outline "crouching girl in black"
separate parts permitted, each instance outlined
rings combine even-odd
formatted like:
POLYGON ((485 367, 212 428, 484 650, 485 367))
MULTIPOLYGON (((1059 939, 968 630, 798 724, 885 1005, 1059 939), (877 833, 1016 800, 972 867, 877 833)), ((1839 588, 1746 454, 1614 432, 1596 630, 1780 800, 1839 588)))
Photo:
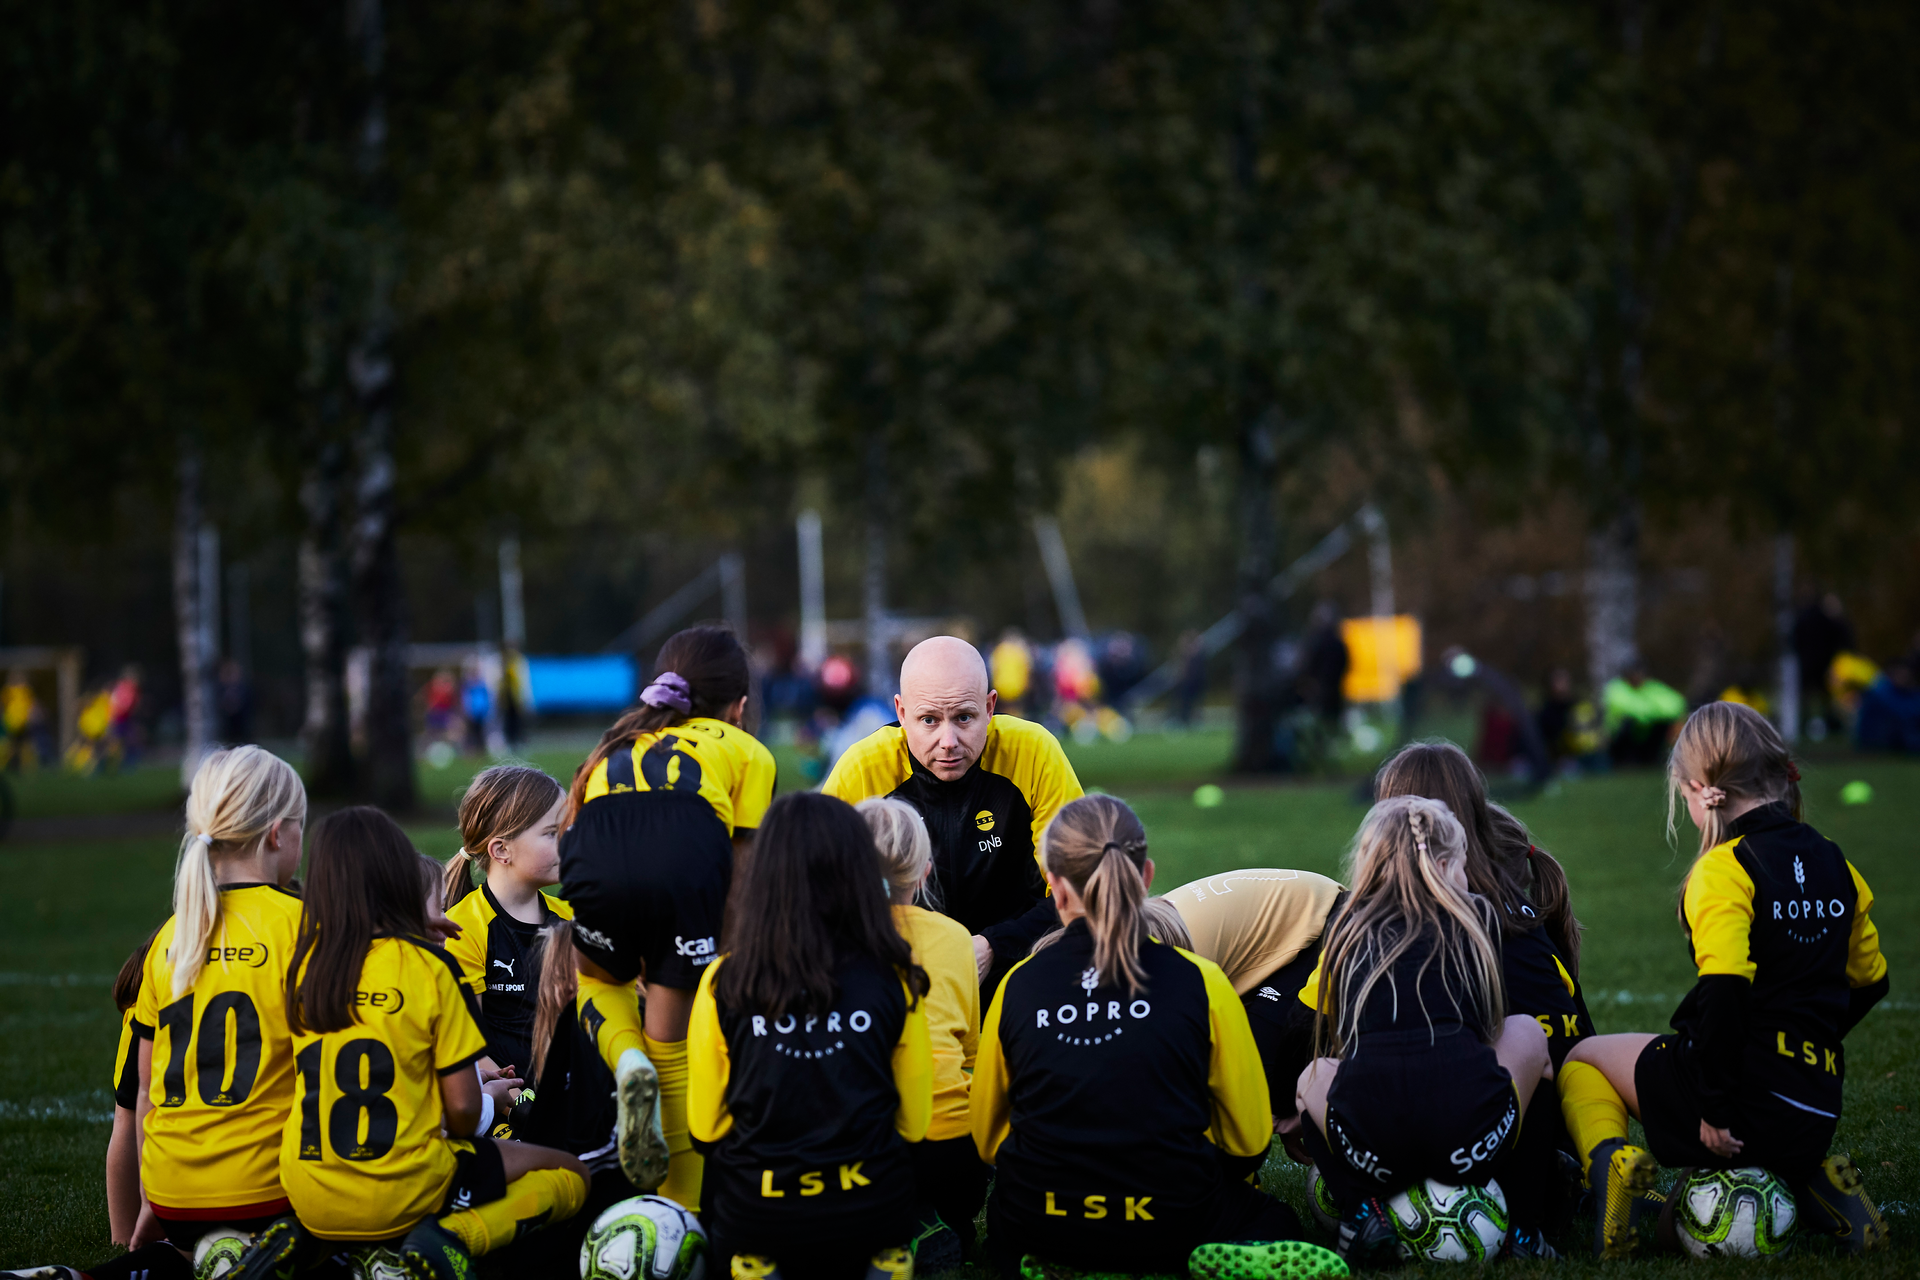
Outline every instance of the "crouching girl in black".
POLYGON ((1152 869, 1141 824, 1124 802, 1096 794, 1075 800, 1057 813, 1042 837, 1043 868, 1065 927, 1009 973, 993 1003, 983 1030, 972 1090, 972 1129, 980 1155, 998 1169, 988 1211, 987 1248, 1005 1275, 1055 1264, 1085 1270, 1211 1274, 1227 1267, 1240 1276, 1309 1276, 1339 1267, 1328 1251, 1304 1243, 1295 1213, 1245 1181, 1248 1158, 1257 1164, 1271 1143, 1272 1119, 1265 1077, 1240 999, 1216 964, 1150 938, 1143 910, 1152 869))
POLYGON ((1342 1214, 1340 1252, 1355 1261, 1394 1239, 1382 1202, 1394 1193, 1430 1178, 1449 1185, 1485 1185, 1518 1138, 1520 1118, 1549 1064, 1545 1032, 1532 1017, 1506 1015, 1494 907, 1467 890, 1465 831, 1443 803, 1405 795, 1376 804, 1364 822, 1349 857, 1350 897, 1327 927, 1317 991, 1302 992, 1316 1010, 1317 1057, 1300 1076, 1296 1102, 1308 1120, 1306 1140, 1342 1214))

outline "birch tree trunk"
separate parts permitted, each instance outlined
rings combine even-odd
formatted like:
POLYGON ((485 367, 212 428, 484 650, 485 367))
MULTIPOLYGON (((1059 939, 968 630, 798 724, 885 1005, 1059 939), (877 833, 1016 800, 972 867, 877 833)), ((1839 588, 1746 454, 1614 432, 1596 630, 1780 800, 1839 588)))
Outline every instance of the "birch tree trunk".
POLYGON ((196 448, 183 447, 178 463, 175 521, 173 541, 173 583, 182 695, 184 740, 180 768, 183 787, 188 785, 212 742, 213 688, 213 655, 207 642, 204 594, 208 586, 202 580, 201 534, 205 519, 203 460, 196 448))
MULTIPOLYGON (((355 511, 349 542, 358 638, 370 651, 364 782, 373 802, 394 810, 411 810, 416 798, 411 741, 411 704, 407 662, 408 636, 403 582, 397 552, 393 401, 392 294, 397 267, 392 242, 384 234, 391 217, 375 216, 376 231, 369 238, 367 292, 360 330, 349 349, 347 373, 358 416, 353 449, 355 511)), ((391 214, 391 196, 386 183, 386 123, 384 91, 384 19, 381 0, 348 0, 348 27, 365 79, 357 165, 365 197, 376 214, 391 214)))
POLYGON ((310 795, 341 798, 353 793, 354 775, 345 681, 348 599, 342 547, 346 472, 345 451, 338 441, 328 440, 318 446, 299 489, 304 518, 298 561, 299 623, 304 664, 305 710, 301 738, 306 760, 306 782, 310 795))
POLYGON ((1584 588, 1587 605, 1586 635, 1590 680, 1596 696, 1607 681, 1623 673, 1637 658, 1639 513, 1637 503, 1627 499, 1611 519, 1588 535, 1584 588))

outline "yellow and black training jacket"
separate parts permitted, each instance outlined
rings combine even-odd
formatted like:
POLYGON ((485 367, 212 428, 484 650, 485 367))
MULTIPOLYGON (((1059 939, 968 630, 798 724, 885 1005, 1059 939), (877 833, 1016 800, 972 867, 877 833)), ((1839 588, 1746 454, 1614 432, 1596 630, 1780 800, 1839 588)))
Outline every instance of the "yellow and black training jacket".
POLYGON ((1094 940, 1083 918, 1011 971, 993 1002, 983 1031, 972 1089, 972 1132, 981 1157, 996 1166, 993 1214, 1034 1251, 1091 1268, 1115 1268, 1191 1235, 1196 1220, 1211 1214, 1226 1175, 1223 1157, 1258 1157, 1270 1147, 1272 1119, 1266 1080, 1241 1001, 1219 966, 1176 947, 1149 941, 1139 954, 1146 981, 1139 991, 1102 982, 1093 966, 1094 940))
POLYGON ((448 940, 444 949, 459 963, 470 991, 479 998, 482 1029, 488 1040, 488 1051, 497 1066, 514 1065, 523 1079, 531 1076, 532 1040, 542 956, 537 940, 541 929, 573 915, 565 901, 543 892, 539 896, 543 916, 539 924, 519 921, 506 912, 485 882, 447 910, 448 917, 463 928, 459 937, 448 940))
POLYGON ((1795 817, 1784 802, 1751 810, 1727 825, 1728 839, 1705 852, 1691 870, 1683 895, 1683 917, 1699 979, 1676 1011, 1671 1024, 1689 1040, 1687 1059, 1703 1118, 1717 1127, 1729 1127, 1740 1097, 1764 1092, 1814 1115, 1839 1116, 1844 1075, 1843 1037, 1888 991, 1887 967, 1870 914, 1872 892, 1838 847, 1795 817))
POLYGON ((981 756, 965 775, 951 782, 942 780, 911 756, 900 724, 884 726, 848 749, 822 785, 822 791, 852 804, 877 796, 892 796, 910 802, 925 819, 932 842, 934 876, 941 898, 941 910, 992 945, 998 972, 1027 954, 1034 941, 1058 924, 1036 859, 1041 834, 1059 809, 1084 793, 1058 741, 1043 725, 1011 716, 993 715, 981 756))
POLYGON ((723 957, 707 967, 696 996, 688 1034, 690 1132, 706 1156, 703 1198, 712 1227, 737 1252, 780 1255, 801 1244, 870 1242, 874 1248, 904 1243, 913 1223, 914 1183, 906 1144, 924 1139, 932 1111, 932 1063, 924 1001, 911 1007, 901 974, 869 957, 848 957, 834 971, 836 995, 828 1010, 772 1016, 721 1005, 713 987, 727 960, 723 957))

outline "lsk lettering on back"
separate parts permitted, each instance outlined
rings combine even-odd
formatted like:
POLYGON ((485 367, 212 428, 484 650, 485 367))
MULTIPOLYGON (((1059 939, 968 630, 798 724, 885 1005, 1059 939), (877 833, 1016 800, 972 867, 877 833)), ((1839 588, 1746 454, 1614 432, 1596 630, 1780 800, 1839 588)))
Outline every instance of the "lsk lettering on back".
POLYGON ((1839 1076, 1837 1049, 1818 1047, 1814 1041, 1804 1040, 1797 1047, 1789 1045, 1786 1031, 1776 1031, 1776 1054, 1803 1064, 1819 1068, 1830 1074, 1839 1076))
POLYGON ((1113 1210, 1124 1208, 1124 1221, 1154 1221, 1154 1215, 1148 1208, 1154 1196, 1139 1196, 1115 1194, 1093 1194, 1082 1197, 1077 1215, 1073 1211, 1072 1207, 1062 1208, 1057 1203, 1057 1192, 1047 1190, 1044 1194, 1044 1212, 1046 1216, 1076 1216, 1089 1220, 1101 1220, 1109 1217, 1113 1210))

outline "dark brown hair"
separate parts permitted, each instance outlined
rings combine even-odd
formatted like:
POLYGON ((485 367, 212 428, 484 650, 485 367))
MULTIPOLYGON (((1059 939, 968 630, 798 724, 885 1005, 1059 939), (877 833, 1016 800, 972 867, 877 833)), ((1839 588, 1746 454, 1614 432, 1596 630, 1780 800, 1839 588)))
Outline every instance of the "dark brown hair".
POLYGON ((848 957, 867 956, 902 973, 915 1000, 929 989, 929 979, 896 929, 878 853, 866 821, 846 802, 815 792, 796 792, 775 799, 758 830, 754 853, 736 873, 725 925, 726 960, 713 981, 715 998, 730 1007, 773 1016, 824 1013, 836 998, 835 967, 848 957))
POLYGON ((463 796, 457 813, 462 847, 446 865, 442 890, 443 909, 449 909, 475 888, 474 864, 484 868, 490 860, 489 845, 495 838, 511 840, 533 827, 565 792, 558 782, 540 769, 526 765, 504 764, 485 769, 473 779, 463 796))
POLYGON ((705 624, 678 631, 663 644, 654 661, 655 674, 675 673, 688 683, 690 710, 683 712, 672 706, 640 705, 624 713, 606 732, 573 776, 562 826, 570 826, 583 802, 587 781, 602 760, 646 733, 672 727, 694 717, 723 718, 730 707, 750 692, 751 676, 746 651, 730 628, 705 624))
POLYGON ((1578 978, 1581 940, 1584 927, 1573 914, 1568 877, 1556 859, 1536 844, 1525 825, 1501 805, 1489 801, 1488 808, 1492 841, 1488 851, 1496 863, 1525 887, 1528 898, 1570 974, 1578 978))
POLYGON ((152 945, 159 931, 158 926, 129 955, 121 967, 113 983, 113 997, 118 1011, 123 1014, 137 1003, 143 980, 145 964, 152 945))
POLYGON ((1486 780, 1464 751, 1450 741, 1410 742, 1382 766, 1375 780, 1376 801, 1402 796, 1419 796, 1440 801, 1450 809, 1464 829, 1466 838, 1466 873, 1471 889, 1494 905, 1502 934, 1524 934, 1533 924, 1517 908, 1527 898, 1526 885, 1493 856, 1494 836, 1486 780))
POLYGON ((315 825, 308 857, 308 874, 296 944, 288 971, 287 1014, 291 1031, 334 1032, 355 1022, 355 993, 366 954, 376 937, 406 937, 427 944, 423 878, 419 855, 395 820, 376 807, 355 806, 332 813, 315 825))

